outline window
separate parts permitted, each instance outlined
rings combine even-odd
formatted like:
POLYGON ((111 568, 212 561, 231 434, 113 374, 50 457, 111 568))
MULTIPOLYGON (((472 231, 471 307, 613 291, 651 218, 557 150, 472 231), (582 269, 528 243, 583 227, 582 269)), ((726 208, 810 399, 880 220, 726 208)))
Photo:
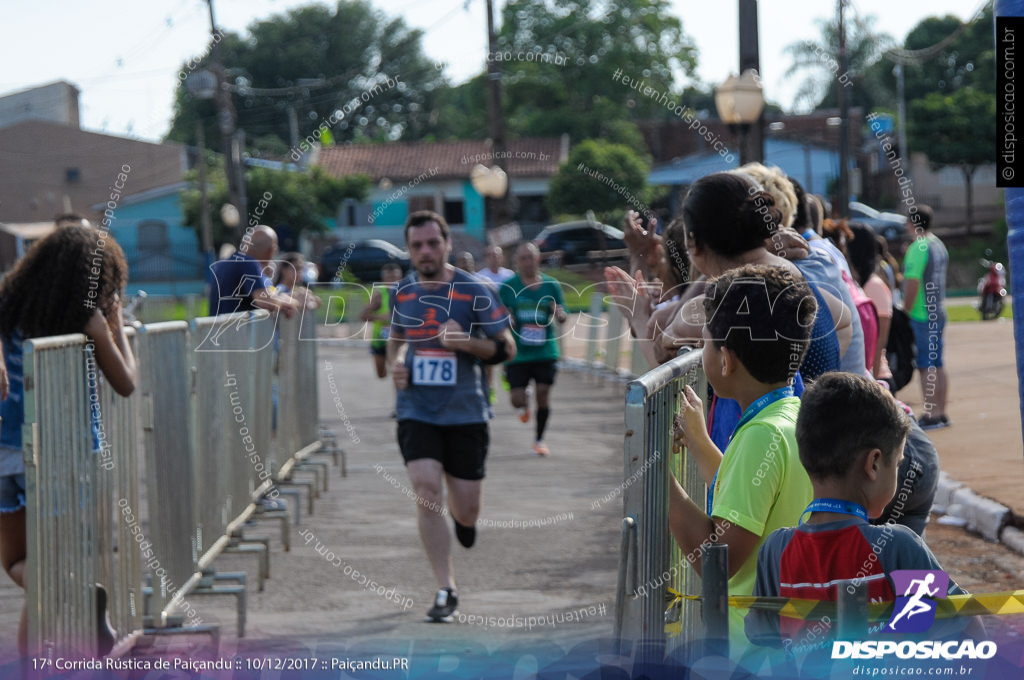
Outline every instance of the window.
POLYGON ((444 203, 444 217, 449 225, 460 224, 464 224, 465 220, 464 215, 464 204, 463 200, 446 200, 444 203))

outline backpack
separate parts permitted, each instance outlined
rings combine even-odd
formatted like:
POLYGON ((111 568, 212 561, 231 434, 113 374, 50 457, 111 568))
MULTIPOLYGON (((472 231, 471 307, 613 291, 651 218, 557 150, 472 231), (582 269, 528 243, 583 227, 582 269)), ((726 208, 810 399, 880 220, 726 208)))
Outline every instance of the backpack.
POLYGON ((894 391, 901 389, 909 383, 913 377, 916 363, 916 345, 914 333, 907 312, 894 306, 886 352, 889 366, 893 375, 894 391))

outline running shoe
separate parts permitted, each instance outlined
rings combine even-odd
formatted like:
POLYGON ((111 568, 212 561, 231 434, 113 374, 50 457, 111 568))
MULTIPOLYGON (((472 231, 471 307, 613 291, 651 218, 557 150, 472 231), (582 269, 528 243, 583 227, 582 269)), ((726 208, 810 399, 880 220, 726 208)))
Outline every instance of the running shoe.
POLYGON ((529 422, 531 413, 529 407, 519 408, 519 420, 524 424, 529 422))
POLYGON ((463 547, 470 548, 474 545, 476 536, 476 530, 475 525, 465 526, 456 521, 453 517, 456 538, 463 547))
POLYGON ((454 618, 458 613, 458 597, 451 588, 442 588, 438 590, 433 607, 428 612, 426 618, 426 622, 437 623, 450 623, 454 622, 454 618))
POLYGON ((533 449, 536 454, 542 456, 547 456, 550 452, 548 447, 542 441, 538 440, 533 446, 533 449))
POLYGON ((928 415, 923 415, 918 418, 918 424, 922 430, 933 430, 948 427, 950 424, 949 420, 945 416, 935 417, 928 415))

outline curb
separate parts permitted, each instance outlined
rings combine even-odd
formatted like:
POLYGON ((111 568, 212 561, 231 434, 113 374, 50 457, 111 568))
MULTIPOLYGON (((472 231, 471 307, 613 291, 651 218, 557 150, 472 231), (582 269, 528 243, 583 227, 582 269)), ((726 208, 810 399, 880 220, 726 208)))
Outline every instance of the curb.
POLYGON ((980 534, 988 540, 1000 542, 1024 556, 1024 533, 1012 526, 1008 526, 1012 513, 1009 508, 995 501, 978 495, 962 483, 952 479, 946 472, 940 472, 938 486, 935 494, 932 511, 937 513, 959 518, 965 522, 967 528, 980 534))

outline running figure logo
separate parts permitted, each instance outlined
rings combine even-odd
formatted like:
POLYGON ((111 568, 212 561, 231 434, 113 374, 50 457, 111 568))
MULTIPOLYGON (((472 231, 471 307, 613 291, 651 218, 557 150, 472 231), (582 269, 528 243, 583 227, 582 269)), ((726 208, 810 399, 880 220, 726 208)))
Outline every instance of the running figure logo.
POLYGON ((898 570, 890 573, 896 592, 904 594, 896 598, 892 617, 885 627, 884 632, 907 633, 920 633, 928 630, 934 622, 936 607, 935 598, 946 598, 949 582, 948 574, 940 570, 898 570))

